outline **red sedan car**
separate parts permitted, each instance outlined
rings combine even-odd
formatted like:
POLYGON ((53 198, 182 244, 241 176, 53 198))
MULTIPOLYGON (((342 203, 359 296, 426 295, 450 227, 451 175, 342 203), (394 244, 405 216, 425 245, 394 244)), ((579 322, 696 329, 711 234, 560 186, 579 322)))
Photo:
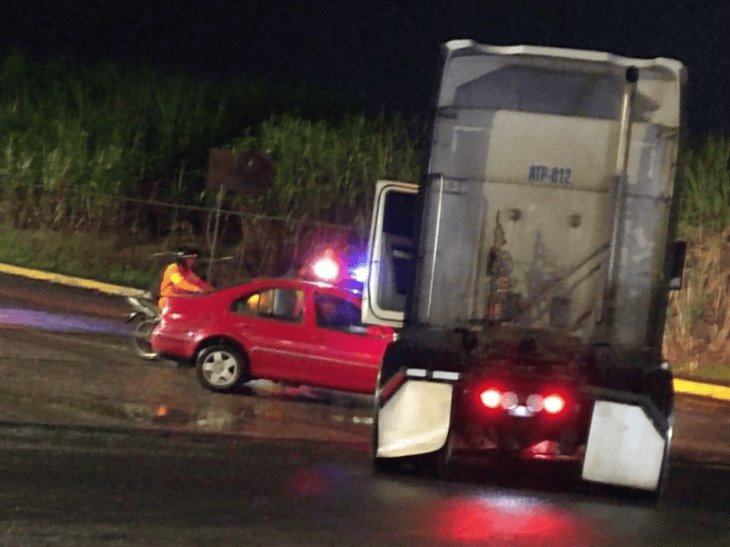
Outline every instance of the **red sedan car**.
POLYGON ((198 379, 203 386, 214 391, 229 391, 252 379, 267 379, 295 384, 303 384, 361 393, 373 393, 384 349, 393 339, 393 331, 390 327, 366 326, 360 322, 361 301, 357 295, 333 286, 296 279, 259 279, 199 296, 171 297, 162 312, 161 321, 152 334, 151 345, 163 357, 195 364, 198 379))

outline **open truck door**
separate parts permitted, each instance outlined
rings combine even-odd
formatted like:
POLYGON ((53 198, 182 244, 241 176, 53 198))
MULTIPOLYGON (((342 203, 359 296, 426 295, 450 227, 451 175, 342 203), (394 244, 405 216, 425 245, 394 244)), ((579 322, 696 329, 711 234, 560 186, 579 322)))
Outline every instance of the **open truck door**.
POLYGON ((415 205, 418 184, 381 180, 376 183, 376 189, 368 248, 367 261, 368 274, 363 292, 362 323, 388 325, 395 328, 402 328, 407 294, 414 270, 412 248, 415 205))

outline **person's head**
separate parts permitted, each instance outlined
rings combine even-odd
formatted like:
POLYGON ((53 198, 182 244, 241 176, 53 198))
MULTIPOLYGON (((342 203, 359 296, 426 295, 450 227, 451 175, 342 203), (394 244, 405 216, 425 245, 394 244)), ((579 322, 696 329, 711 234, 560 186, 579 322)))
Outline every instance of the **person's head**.
POLYGON ((188 246, 179 247, 175 253, 175 261, 181 266, 188 268, 192 268, 196 260, 199 255, 199 250, 188 246))

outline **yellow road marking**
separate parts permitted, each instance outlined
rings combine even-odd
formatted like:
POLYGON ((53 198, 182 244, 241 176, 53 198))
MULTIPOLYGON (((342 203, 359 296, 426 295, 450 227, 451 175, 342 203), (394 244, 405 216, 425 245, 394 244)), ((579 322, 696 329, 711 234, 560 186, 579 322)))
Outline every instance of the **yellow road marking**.
POLYGON ((674 384, 675 392, 704 396, 723 400, 730 401, 730 387, 726 386, 697 382, 674 378, 674 384))
POLYGON ((93 290, 112 295, 127 296, 144 297, 148 295, 147 291, 86 279, 36 270, 0 263, 0 273, 26 277, 38 280, 47 281, 64 285, 78 287, 93 290))

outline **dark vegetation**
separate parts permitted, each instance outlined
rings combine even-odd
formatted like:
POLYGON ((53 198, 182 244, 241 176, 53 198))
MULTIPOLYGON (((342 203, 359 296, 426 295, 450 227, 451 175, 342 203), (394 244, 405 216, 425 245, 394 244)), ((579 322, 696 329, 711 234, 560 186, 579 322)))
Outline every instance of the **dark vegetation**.
MULTIPOLYGON (((219 234, 220 253, 234 258, 215 265, 213 281, 223 284, 255 275, 277 273, 323 239, 362 245, 370 214, 374 181, 383 178, 416 182, 424 136, 424 121, 370 112, 337 93, 300 86, 278 88, 262 81, 225 81, 214 83, 186 75, 113 65, 79 66, 58 61, 36 62, 15 52, 0 60, 0 261, 147 288, 165 256, 154 257, 184 242, 211 249, 217 192, 205 188, 209 148, 226 148, 263 154, 273 165, 273 178, 224 195, 219 234)), ((691 242, 685 289, 673 295, 668 327, 667 350, 696 370, 708 358, 714 365, 730 356, 730 241, 730 181, 728 175, 730 140, 726 135, 711 135, 691 140, 680 165, 684 186, 680 214, 680 235, 691 242)))

